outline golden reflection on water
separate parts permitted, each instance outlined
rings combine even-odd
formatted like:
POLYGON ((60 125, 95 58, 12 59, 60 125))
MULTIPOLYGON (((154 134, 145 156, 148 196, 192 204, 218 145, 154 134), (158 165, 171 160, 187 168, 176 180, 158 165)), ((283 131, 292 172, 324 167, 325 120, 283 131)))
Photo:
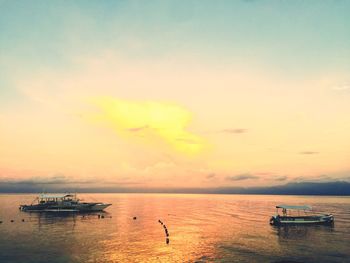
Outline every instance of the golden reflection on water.
POLYGON ((318 259, 334 261, 350 256, 347 245, 350 241, 350 231, 349 210, 350 198, 320 197, 228 195, 112 194, 86 194, 80 196, 86 200, 95 200, 114 204, 107 209, 103 219, 98 219, 97 214, 76 215, 68 214, 64 216, 49 214, 24 213, 17 210, 17 203, 29 203, 34 196, 25 195, 9 196, 0 195, 0 220, 6 220, 0 227, 0 246, 7 249, 0 252, 0 259, 6 256, 15 260, 26 257, 28 262, 45 262, 40 260, 43 254, 53 262, 218 262, 267 262, 292 259, 296 261, 314 261, 318 259), (334 212, 336 219, 335 228, 322 226, 279 228, 269 226, 269 217, 275 213, 274 206, 279 203, 300 204, 309 204, 320 210, 334 212), (170 243, 167 245, 165 230, 158 220, 162 221, 168 229, 170 243), (21 251, 12 246, 15 241, 21 246, 21 251), (9 218, 15 218, 15 223, 9 223, 9 218), (22 217, 26 222, 21 222, 22 217), (7 211, 6 215, 1 211, 7 211))

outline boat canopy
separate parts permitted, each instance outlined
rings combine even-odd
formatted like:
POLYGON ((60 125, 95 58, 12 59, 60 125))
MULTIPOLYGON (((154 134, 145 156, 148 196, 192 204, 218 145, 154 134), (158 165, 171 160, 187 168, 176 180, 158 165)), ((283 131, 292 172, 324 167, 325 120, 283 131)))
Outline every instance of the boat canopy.
POLYGON ((311 210, 313 209, 309 206, 302 206, 286 205, 277 205, 276 208, 288 209, 297 210, 311 210))
POLYGON ((68 197, 74 197, 74 195, 72 194, 40 194, 39 197, 41 199, 62 199, 68 197))

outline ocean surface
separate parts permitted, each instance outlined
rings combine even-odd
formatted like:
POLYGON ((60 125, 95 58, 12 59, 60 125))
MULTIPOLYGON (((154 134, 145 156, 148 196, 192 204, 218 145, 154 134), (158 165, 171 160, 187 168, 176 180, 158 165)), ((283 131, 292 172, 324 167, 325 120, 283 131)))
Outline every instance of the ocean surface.
POLYGON ((129 194, 79 194, 86 201, 99 201, 114 204, 105 210, 104 218, 98 218, 99 213, 82 215, 70 213, 60 216, 53 213, 31 213, 19 211, 18 205, 30 203, 37 196, 30 194, 0 194, 0 262, 23 262, 27 263, 54 262, 350 262, 350 197, 289 196, 238 195, 129 194), (275 213, 275 205, 282 204, 310 204, 315 210, 331 212, 335 215, 335 226, 310 226, 276 227, 269 225, 269 217, 275 213), (164 222, 169 232, 169 244, 166 243, 166 235, 163 227, 157 220, 164 222))

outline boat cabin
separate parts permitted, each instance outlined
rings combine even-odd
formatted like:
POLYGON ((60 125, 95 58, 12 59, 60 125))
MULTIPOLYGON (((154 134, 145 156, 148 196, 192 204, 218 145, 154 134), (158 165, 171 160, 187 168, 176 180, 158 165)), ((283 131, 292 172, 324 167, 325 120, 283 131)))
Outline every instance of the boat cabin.
POLYGON ((40 194, 38 198, 38 202, 41 204, 47 203, 58 202, 72 202, 77 201, 76 196, 75 194, 40 194))

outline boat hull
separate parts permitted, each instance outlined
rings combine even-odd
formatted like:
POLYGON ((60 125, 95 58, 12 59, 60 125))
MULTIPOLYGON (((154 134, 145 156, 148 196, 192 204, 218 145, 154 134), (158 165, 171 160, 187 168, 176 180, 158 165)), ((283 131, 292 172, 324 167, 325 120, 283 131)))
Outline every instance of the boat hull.
POLYGON ((94 203, 79 203, 77 204, 66 205, 58 204, 48 204, 26 205, 22 205, 20 206, 20 210, 28 212, 91 212, 102 211, 106 208, 112 204, 94 203))
POLYGON ((91 207, 91 211, 102 211, 106 208, 112 204, 97 204, 91 207))

